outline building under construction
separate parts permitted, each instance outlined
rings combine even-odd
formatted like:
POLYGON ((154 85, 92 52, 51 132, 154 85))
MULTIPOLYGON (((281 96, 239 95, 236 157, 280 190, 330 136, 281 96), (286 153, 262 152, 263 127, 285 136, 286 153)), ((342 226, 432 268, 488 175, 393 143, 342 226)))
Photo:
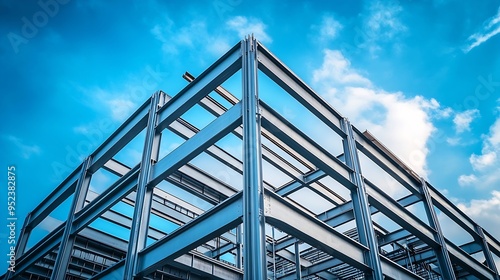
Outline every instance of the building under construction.
POLYGON ((156 92, 91 154, 39 205, 27 216, 17 243, 16 271, 4 274, 3 279, 280 279, 500 279, 495 263, 500 257, 500 242, 467 216, 429 183, 409 168, 368 132, 361 132, 308 86, 252 36, 237 44, 196 78, 186 73, 187 86, 171 97, 161 91, 156 92), (36 244, 27 246, 31 232, 61 204, 70 201, 66 220, 36 244), (132 165, 120 159, 121 152, 140 138, 140 161, 132 165), (466 242, 456 242, 443 233, 442 216, 468 238, 466 242), (104 188, 97 188, 93 175, 106 173, 113 178, 104 188), (277 95, 293 100, 287 112, 276 99, 262 97, 277 95), (207 120, 203 125, 189 120, 194 111, 209 117, 197 118, 207 120), (234 90, 225 85, 236 80, 238 87, 234 90))

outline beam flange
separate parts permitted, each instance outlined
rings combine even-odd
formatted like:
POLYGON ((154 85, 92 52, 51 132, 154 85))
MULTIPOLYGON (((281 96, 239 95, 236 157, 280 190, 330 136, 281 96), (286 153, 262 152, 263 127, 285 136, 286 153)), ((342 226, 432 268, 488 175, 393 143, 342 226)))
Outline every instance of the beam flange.
POLYGON ((191 222, 178 229, 167 236, 141 251, 138 256, 137 277, 145 276, 167 263, 182 255, 184 252, 188 251, 221 234, 234 228, 242 222, 242 193, 240 192, 232 197, 206 212, 191 222))

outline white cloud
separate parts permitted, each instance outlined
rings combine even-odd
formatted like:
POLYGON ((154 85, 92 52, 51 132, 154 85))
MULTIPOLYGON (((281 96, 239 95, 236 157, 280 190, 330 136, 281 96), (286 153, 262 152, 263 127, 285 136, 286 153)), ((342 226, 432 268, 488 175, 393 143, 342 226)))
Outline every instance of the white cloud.
POLYGON ((471 165, 475 172, 474 174, 481 183, 475 186, 485 189, 496 187, 500 181, 500 161, 498 156, 500 153, 500 116, 491 126, 487 135, 483 135, 482 149, 481 154, 472 154, 469 159, 471 165))
POLYGON ((336 50, 332 50, 326 49, 324 52, 324 58, 323 63, 321 68, 314 71, 313 76, 313 82, 318 83, 320 82, 328 85, 331 90, 334 85, 349 85, 370 86, 371 82, 360 74, 355 70, 350 67, 350 61, 345 58, 340 51, 336 50))
POLYGON ((473 120, 479 116, 479 112, 476 108, 471 110, 467 110, 463 112, 459 113, 456 114, 453 120, 455 127, 455 129, 457 133, 461 133, 466 131, 470 131, 470 125, 473 120))
POLYGON ((343 25, 333 17, 331 16, 324 16, 323 18, 320 26, 314 26, 311 28, 315 29, 319 29, 319 38, 321 41, 325 41, 335 39, 340 31, 343 29, 343 25))
POLYGON ((29 159, 32 155, 36 155, 40 154, 41 150, 39 146, 37 145, 28 145, 24 143, 24 141, 19 138, 12 135, 7 135, 6 137, 11 143, 15 145, 16 148, 24 159, 29 159))
POLYGON ((271 43, 272 41, 271 37, 265 32, 266 25, 259 20, 253 18, 249 18, 242 16, 237 16, 227 20, 226 24, 230 30, 236 31, 241 39, 248 35, 253 34, 256 39, 263 43, 271 43))
POLYGON ((408 28, 403 23, 400 18, 400 15, 403 10, 402 6, 396 1, 392 2, 386 1, 369 1, 368 14, 365 19, 363 27, 363 30, 359 30, 363 38, 364 42, 360 46, 368 49, 372 55, 376 55, 376 52, 382 49, 380 44, 386 42, 391 42, 395 52, 400 47, 398 39, 400 36, 407 32, 408 28))
POLYGON ((487 199, 476 200, 472 200, 468 203, 460 203, 456 206, 471 218, 490 233, 491 235, 496 236, 500 236, 500 227, 497 225, 500 225, 500 191, 495 190, 491 192, 491 198, 487 199))
POLYGON ((467 40, 467 46, 464 47, 463 50, 466 53, 470 51, 474 48, 479 46, 494 36, 500 33, 500 9, 499 7, 497 14, 484 22, 481 30, 469 36, 467 40))
POLYGON ((162 50, 169 55, 175 55, 179 54, 180 50, 188 48, 191 49, 201 46, 206 50, 216 56, 220 56, 230 48, 227 37, 211 32, 209 32, 205 21, 199 20, 193 20, 187 26, 178 27, 171 19, 167 18, 164 23, 155 25, 150 31, 156 39, 162 42, 162 50))
MULTIPOLYGON (((326 100, 350 119, 355 126, 362 130, 367 129, 415 171, 422 176, 427 176, 426 157, 428 153, 427 142, 435 128, 430 119, 433 111, 439 110, 440 104, 434 99, 429 100, 419 96, 408 98, 401 92, 387 92, 372 85, 371 81, 352 68, 348 59, 344 57, 340 51, 334 50, 325 50, 322 66, 313 72, 313 83, 326 100)), ((394 186, 396 193, 398 187, 394 186)))
POLYGON ((461 175, 458 180, 459 185, 462 186, 466 186, 475 184, 477 181, 477 177, 473 174, 469 174, 471 175, 461 175))
POLYGON ((496 153, 493 151, 489 152, 488 152, 481 155, 472 154, 469 159, 470 162, 474 170, 481 170, 490 166, 496 161, 496 153))

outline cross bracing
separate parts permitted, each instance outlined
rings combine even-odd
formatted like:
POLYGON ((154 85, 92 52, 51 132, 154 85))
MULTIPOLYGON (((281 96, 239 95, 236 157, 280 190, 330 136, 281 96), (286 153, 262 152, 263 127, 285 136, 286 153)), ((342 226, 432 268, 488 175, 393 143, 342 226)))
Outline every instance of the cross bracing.
POLYGON ((155 93, 82 163, 40 204, 27 216, 17 246, 16 271, 4 274, 3 279, 495 279, 500 280, 495 261, 500 255, 500 242, 468 217, 429 183, 409 168, 368 132, 361 132, 294 74, 256 39, 249 37, 237 44, 198 77, 186 73, 187 86, 171 98, 161 90, 155 93), (335 135, 319 138, 261 97, 263 78, 271 81, 298 104, 321 125, 321 135, 335 135), (28 248, 30 233, 61 204, 69 199, 71 203, 66 220, 36 244, 28 248), (140 133, 144 137, 140 162, 130 166, 116 158, 140 133), (456 242, 447 237, 440 225, 440 215, 448 217, 471 239, 467 243, 456 242), (186 113, 197 105, 214 119, 202 128, 188 121, 186 113), (105 188, 97 190, 91 187, 92 177, 101 172, 112 173, 116 180, 105 188), (218 176, 197 161, 201 154, 225 168, 225 176, 218 176), (368 160, 390 179, 384 181, 364 176, 368 160), (229 92, 221 85, 235 77, 241 79, 241 89, 229 92), (122 228, 126 234, 119 234, 95 225, 98 220, 122 228), (404 191, 404 195, 393 196, 384 184, 391 182, 404 191), (182 139, 180 146, 164 151, 172 136, 182 139), (239 153, 223 143, 229 137, 238 144, 239 153))

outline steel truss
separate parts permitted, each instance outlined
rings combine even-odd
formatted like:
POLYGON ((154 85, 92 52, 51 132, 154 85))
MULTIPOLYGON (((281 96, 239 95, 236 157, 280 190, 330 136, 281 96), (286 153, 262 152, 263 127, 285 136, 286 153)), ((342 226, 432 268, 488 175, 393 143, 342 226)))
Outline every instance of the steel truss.
POLYGON ((500 256, 500 243, 461 211, 431 185, 401 162, 369 133, 360 131, 312 90, 252 36, 238 43, 197 78, 184 75, 190 83, 172 98, 159 90, 135 112, 40 204, 27 216, 17 246, 16 272, 4 274, 3 279, 286 279, 500 279, 493 255, 500 256), (336 157, 259 98, 258 73, 267 76, 342 139, 343 154, 336 157), (362 176, 360 154, 371 160, 409 192, 407 196, 395 199, 383 191, 383 187, 362 176), (27 241, 32 230, 55 209, 71 195, 72 201, 67 220, 34 246, 26 250, 27 241), (243 190, 228 184, 190 162, 203 152, 242 176, 243 190), (116 160, 114 156, 142 131, 146 131, 141 163, 131 168, 116 160), (472 237, 473 241, 465 244, 455 244, 443 236, 436 209, 447 216, 472 237), (291 194, 306 188, 334 206, 319 215, 293 199, 291 194), (157 186, 165 181, 215 206, 206 211, 176 197, 157 186), (217 118, 201 130, 181 118, 183 114, 197 104, 217 118), (100 168, 119 176, 118 180, 100 194, 89 189, 91 178, 100 168), (130 238, 124 240, 89 226, 100 217, 129 230, 130 238), (168 130, 186 141, 160 160, 159 155, 162 133, 168 130), (243 157, 240 159, 215 144, 229 133, 242 140, 243 157), (263 179, 264 162, 269 164, 293 180, 283 185, 274 185, 263 179), (220 86, 240 69, 242 78, 241 100, 220 86), (166 232, 149 222, 152 213, 178 226, 173 232, 166 232), (390 232, 371 218, 380 212, 401 228, 390 232), (113 208, 118 202, 133 206, 134 214, 130 217, 113 208), (423 205, 428 220, 422 220, 408 209, 415 204, 423 205), (345 197, 335 191, 339 186, 347 190, 351 196, 345 197), (224 106, 214 98, 216 93, 230 105, 224 106), (341 230, 341 226, 353 222, 351 230, 341 230), (336 186, 325 183, 324 178, 334 179, 336 186), (229 254, 235 261, 225 261, 221 256, 229 254), (154 241, 147 247, 148 238, 154 241))

